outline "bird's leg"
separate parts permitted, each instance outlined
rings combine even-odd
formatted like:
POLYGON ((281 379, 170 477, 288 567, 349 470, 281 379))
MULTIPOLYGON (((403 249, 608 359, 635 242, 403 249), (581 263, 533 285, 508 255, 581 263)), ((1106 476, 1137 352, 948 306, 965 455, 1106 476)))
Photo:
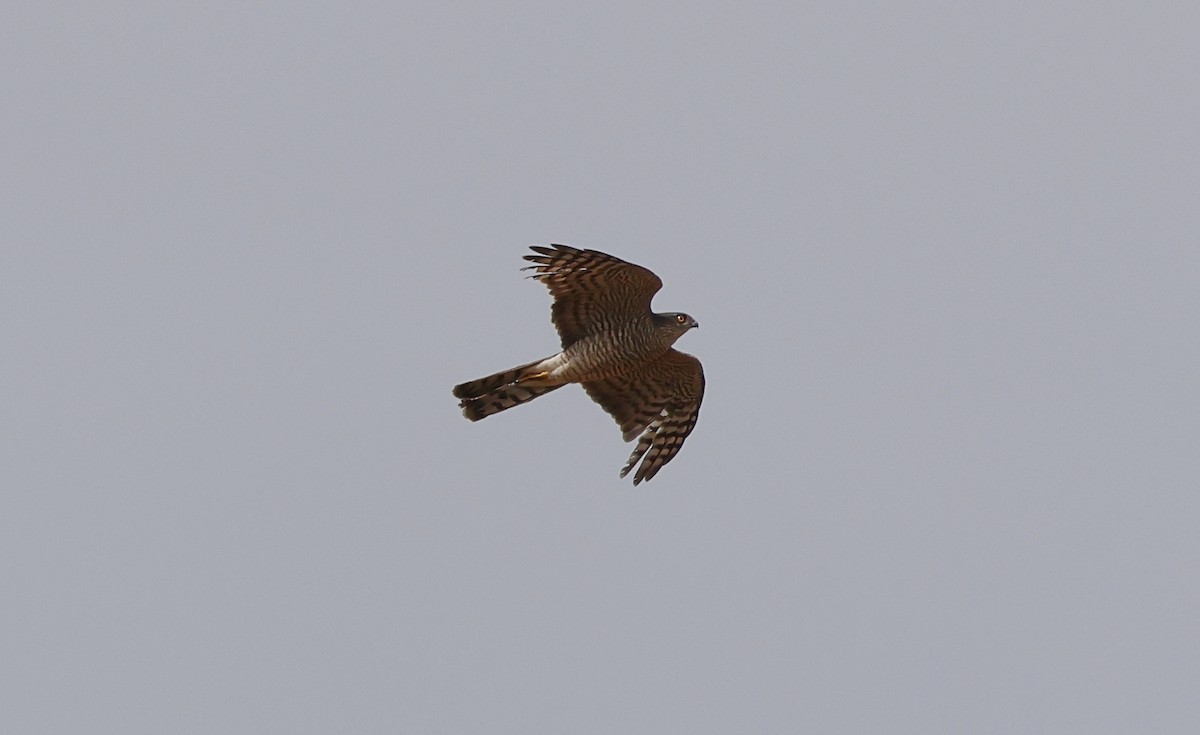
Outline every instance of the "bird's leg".
POLYGON ((549 376, 549 371, 543 371, 538 373, 519 377, 516 382, 520 383, 538 379, 544 378, 549 376))

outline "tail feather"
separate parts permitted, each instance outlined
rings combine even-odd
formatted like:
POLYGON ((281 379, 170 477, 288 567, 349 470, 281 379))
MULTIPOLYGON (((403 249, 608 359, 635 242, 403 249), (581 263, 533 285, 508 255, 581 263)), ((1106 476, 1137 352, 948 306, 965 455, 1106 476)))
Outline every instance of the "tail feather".
POLYGON ((460 384, 453 388, 453 396, 462 399, 477 399, 492 391, 509 384, 514 383, 528 371, 543 361, 539 360, 531 363, 496 373, 492 375, 460 384))
POLYGON ((503 386, 483 396, 461 400, 460 406, 463 410, 463 415, 471 421, 478 421, 488 416, 529 401, 539 396, 557 389, 565 385, 561 383, 552 385, 532 386, 513 384, 503 386))
POLYGON ((453 395, 461 400, 460 405, 466 418, 475 421, 528 401, 562 386, 564 383, 546 383, 544 378, 534 378, 524 382, 518 382, 525 378, 530 378, 539 372, 538 367, 546 360, 539 360, 453 387, 453 395))

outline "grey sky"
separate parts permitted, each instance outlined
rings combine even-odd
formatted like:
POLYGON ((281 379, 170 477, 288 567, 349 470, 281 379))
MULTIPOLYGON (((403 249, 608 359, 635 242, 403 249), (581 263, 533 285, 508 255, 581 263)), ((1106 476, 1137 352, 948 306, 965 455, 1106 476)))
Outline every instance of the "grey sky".
POLYGON ((0 27, 5 103, 0 110, 0 479, 0 731, 15 733, 1196 733, 1200 727, 1200 341, 1200 11, 1187 3, 995 3, 540 5, 291 4, 13 4, 0 27), (687 311, 705 325, 678 345, 703 360, 709 385, 699 424, 679 458, 638 489, 616 476, 629 451, 611 419, 574 387, 474 425, 462 419, 449 390, 454 383, 553 353, 548 294, 518 272, 527 245, 552 241, 603 250, 652 268, 665 280, 655 308, 687 311))

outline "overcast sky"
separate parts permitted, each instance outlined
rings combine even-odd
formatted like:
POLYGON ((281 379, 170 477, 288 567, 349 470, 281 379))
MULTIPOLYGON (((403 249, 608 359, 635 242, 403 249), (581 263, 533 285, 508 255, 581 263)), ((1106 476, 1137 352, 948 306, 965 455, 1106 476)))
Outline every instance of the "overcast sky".
POLYGON ((1195 4, 1021 2, 676 4, 254 3, 9 3, 0 26, 0 485, 0 731, 7 733, 913 733, 1197 733, 1200 725, 1200 13, 1195 4), (556 352, 547 292, 518 271, 531 243, 590 246, 649 267, 665 281, 655 308, 690 312, 702 325, 677 345, 703 360, 708 386, 699 424, 679 456, 646 485, 617 477, 630 450, 613 421, 574 386, 474 425, 462 419, 451 385, 556 352))

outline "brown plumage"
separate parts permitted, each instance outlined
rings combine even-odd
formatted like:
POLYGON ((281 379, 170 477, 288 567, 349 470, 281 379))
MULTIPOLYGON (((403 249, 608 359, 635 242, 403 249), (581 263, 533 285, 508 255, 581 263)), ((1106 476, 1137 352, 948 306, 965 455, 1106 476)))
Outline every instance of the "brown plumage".
POLYGON ((622 478, 640 461, 633 484, 652 478, 662 466, 672 460, 695 425, 704 391, 704 374, 699 360, 672 348, 673 342, 698 323, 688 315, 677 313, 655 314, 650 307, 652 297, 662 286, 661 280, 647 269, 601 252, 560 245, 531 247, 535 254, 523 256, 532 263, 533 277, 547 285, 554 299, 551 314, 564 350, 550 357, 455 386, 453 394, 460 399, 464 415, 473 422, 525 402, 570 383, 580 383, 588 394, 616 420, 626 441, 641 436, 621 474, 622 478))

